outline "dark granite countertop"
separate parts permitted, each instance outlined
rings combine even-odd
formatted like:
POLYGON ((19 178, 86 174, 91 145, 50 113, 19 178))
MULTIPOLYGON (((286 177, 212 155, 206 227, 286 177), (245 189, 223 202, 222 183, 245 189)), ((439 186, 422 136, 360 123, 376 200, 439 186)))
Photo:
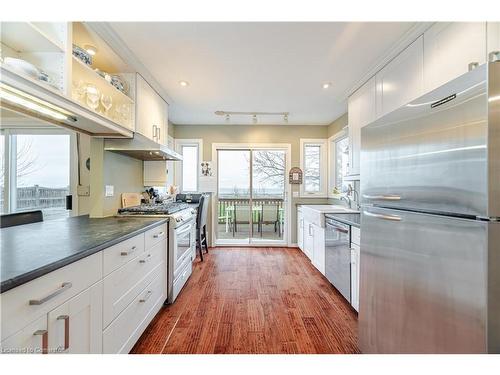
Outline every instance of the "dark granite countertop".
POLYGON ((330 213, 325 215, 326 218, 329 218, 334 219, 346 224, 354 226, 360 228, 360 217, 361 217, 360 213, 330 213))
POLYGON ((154 227, 166 222, 167 218, 147 218, 125 217, 90 218, 85 215, 62 220, 54 220, 0 229, 1 244, 0 263, 1 293, 25 283, 104 249, 154 227))

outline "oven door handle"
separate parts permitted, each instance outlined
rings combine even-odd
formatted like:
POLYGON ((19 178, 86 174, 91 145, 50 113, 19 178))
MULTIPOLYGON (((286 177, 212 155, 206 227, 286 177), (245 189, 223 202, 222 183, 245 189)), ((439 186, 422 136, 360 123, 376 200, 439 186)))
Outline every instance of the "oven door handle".
POLYGON ((192 230, 192 223, 189 223, 189 225, 185 224, 186 228, 184 228, 184 226, 178 229, 176 229, 176 235, 185 234, 183 233, 188 232, 192 230))
POLYGON ((327 223, 327 226, 331 227, 333 229, 343 233, 349 233, 349 230, 335 225, 331 223, 327 223))

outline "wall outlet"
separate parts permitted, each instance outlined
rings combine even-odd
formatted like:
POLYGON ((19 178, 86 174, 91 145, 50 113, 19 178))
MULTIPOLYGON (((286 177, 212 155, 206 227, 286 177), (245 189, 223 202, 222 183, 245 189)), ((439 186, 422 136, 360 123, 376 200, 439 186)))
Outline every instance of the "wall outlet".
POLYGON ((80 196, 90 196, 90 186, 88 185, 78 185, 77 188, 77 195, 80 196))
POLYGON ((299 192, 298 191, 294 191, 293 190, 292 195, 294 198, 298 198, 299 196, 299 192))
POLYGON ((106 185, 105 188, 105 196, 108 197, 112 197, 114 194, 114 186, 112 185, 106 185))

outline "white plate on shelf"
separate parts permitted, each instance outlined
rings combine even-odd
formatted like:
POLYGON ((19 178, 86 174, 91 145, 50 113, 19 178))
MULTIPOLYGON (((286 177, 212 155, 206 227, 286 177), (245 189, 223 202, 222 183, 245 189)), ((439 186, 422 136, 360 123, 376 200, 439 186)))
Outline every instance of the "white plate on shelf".
POLYGON ((40 75, 39 69, 34 65, 24 60, 10 57, 4 57, 3 64, 11 68, 19 71, 29 76, 38 80, 40 75))

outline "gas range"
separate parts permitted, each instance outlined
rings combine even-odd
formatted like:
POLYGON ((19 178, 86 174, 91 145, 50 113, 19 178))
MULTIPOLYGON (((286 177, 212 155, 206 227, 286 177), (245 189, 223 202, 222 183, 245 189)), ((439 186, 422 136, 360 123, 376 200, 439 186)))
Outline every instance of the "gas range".
POLYGON ((172 227, 177 227, 194 218, 195 213, 195 209, 191 208, 189 204, 180 202, 167 202, 169 203, 144 204, 118 209, 118 216, 165 217, 169 218, 172 227))

